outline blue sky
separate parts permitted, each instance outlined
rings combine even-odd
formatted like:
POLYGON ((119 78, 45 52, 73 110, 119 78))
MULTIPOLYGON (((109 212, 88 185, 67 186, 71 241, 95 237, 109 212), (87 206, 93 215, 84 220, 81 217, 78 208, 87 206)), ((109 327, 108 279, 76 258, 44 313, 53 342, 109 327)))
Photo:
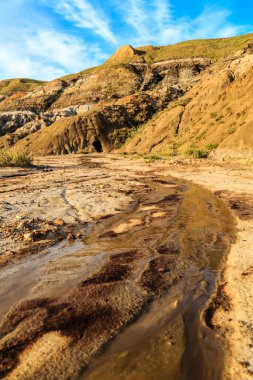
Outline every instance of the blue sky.
POLYGON ((53 79, 69 73, 77 72, 86 68, 100 64, 105 60, 121 45, 128 44, 135 46, 140 46, 148 44, 159 45, 167 45, 188 39, 226 37, 246 33, 253 31, 253 2, 249 0, 225 0, 221 1, 191 0, 0 0, 0 79, 19 77, 26 77, 45 80, 53 79))

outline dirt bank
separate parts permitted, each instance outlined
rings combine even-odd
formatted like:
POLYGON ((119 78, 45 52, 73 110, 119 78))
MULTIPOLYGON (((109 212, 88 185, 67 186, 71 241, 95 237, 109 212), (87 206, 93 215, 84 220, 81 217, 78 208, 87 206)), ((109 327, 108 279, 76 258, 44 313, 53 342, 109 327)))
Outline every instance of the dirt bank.
POLYGON ((215 306, 215 313, 213 317, 213 322, 215 329, 224 335, 228 344, 226 358, 226 370, 224 378, 230 380, 253 379, 253 316, 252 312, 253 308, 253 234, 253 172, 252 167, 230 164, 223 165, 202 161, 195 164, 185 165, 183 164, 163 166, 161 170, 179 178, 184 178, 199 184, 211 190, 218 196, 232 209, 237 221, 237 237, 236 244, 233 245, 227 261, 224 273, 222 292, 221 297, 226 300, 225 307, 220 307, 221 302, 219 300, 215 306))

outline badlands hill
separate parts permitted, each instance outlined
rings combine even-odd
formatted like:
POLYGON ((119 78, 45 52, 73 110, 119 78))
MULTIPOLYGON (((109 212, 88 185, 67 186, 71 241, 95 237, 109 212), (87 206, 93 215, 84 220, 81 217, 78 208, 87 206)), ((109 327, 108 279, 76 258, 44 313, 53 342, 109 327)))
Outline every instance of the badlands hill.
POLYGON ((36 155, 63 154, 75 152, 108 151, 115 149, 128 152, 151 153, 155 152, 169 155, 184 154, 193 154, 199 151, 211 150, 232 155, 241 154, 251 155, 253 151, 253 112, 252 108, 253 90, 253 34, 233 38, 189 41, 163 47, 146 46, 138 48, 127 46, 120 47, 113 56, 101 66, 93 68, 49 82, 42 82, 25 79, 4 80, 0 82, 0 148, 13 147, 26 150, 36 155))

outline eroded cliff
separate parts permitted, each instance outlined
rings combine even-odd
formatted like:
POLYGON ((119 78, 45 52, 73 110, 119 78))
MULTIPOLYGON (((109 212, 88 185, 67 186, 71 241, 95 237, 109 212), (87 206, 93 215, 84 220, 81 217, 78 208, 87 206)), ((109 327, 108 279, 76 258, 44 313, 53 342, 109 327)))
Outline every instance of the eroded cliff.
POLYGON ((24 148, 36 155, 59 154, 84 151, 108 151, 120 147, 127 140, 125 151, 150 152, 161 152, 170 154, 183 153, 189 150, 208 146, 228 150, 251 150, 253 145, 252 138, 252 114, 250 105, 253 89, 252 73, 253 57, 251 35, 228 39, 192 41, 162 48, 146 47, 135 49, 130 46, 123 46, 102 66, 40 85, 36 83, 32 88, 14 88, 5 91, 0 100, 0 148, 11 147, 24 148))

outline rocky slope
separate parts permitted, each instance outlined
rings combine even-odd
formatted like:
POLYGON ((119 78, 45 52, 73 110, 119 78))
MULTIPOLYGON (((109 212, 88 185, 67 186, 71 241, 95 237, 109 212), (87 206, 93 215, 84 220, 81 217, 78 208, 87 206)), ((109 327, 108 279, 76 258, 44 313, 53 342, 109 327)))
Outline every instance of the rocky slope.
POLYGON ((253 47, 250 43, 247 49, 220 60, 213 64, 199 76, 199 81, 182 98, 172 103, 163 111, 159 113, 141 129, 125 147, 126 151, 149 152, 158 152, 172 155, 187 152, 191 154, 200 150, 211 150, 216 149, 220 152, 232 154, 242 153, 251 155, 253 151, 253 114, 252 110, 253 84, 253 47))
POLYGON ((250 109, 250 101, 253 89, 252 74, 253 55, 251 42, 253 34, 234 38, 213 40, 191 41, 165 47, 148 46, 135 49, 130 46, 123 46, 106 62, 101 66, 43 84, 30 82, 29 86, 21 81, 22 86, 8 86, 0 81, 0 89, 4 88, 0 100, 0 148, 15 146, 19 149, 26 149, 36 155, 58 154, 85 151, 108 151, 119 147, 128 139, 125 150, 143 152, 161 152, 173 154, 210 146, 221 149, 251 150, 253 145, 252 138, 252 113, 250 109))

